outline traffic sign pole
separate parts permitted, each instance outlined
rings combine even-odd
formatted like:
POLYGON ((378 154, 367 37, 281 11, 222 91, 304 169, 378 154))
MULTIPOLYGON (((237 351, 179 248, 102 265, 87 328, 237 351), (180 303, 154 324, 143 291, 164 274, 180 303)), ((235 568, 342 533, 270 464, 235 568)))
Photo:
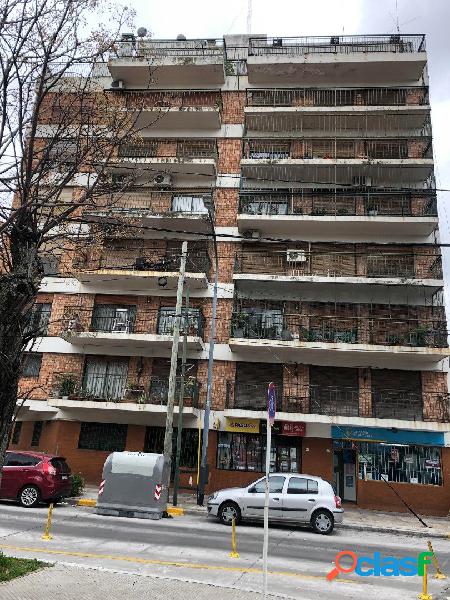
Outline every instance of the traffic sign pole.
POLYGON ((268 387, 267 406, 267 420, 266 457, 266 469, 265 490, 264 513, 264 530, 263 553, 263 599, 267 600, 268 586, 267 576, 268 572, 268 563, 269 515, 269 485, 270 467, 271 445, 271 429, 275 421, 276 409, 276 400, 274 384, 271 382, 268 387))

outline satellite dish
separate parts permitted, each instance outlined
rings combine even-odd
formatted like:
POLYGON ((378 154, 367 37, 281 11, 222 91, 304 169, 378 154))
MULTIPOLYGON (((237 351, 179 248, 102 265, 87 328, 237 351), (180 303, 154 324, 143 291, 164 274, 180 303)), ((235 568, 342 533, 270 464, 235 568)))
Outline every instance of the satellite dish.
POLYGON ((176 40, 179 41, 184 41, 186 40, 186 36, 183 34, 178 34, 176 40))
POLYGON ((137 35, 142 38, 146 36, 147 34, 147 29, 144 27, 139 27, 137 31, 137 35))

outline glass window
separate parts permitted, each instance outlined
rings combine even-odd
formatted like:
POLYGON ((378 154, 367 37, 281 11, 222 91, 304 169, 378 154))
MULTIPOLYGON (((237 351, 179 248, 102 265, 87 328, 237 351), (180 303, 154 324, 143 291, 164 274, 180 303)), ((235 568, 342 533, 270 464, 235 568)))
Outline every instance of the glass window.
POLYGON ((15 453, 11 453, 8 458, 7 466, 34 466, 40 463, 42 459, 28 455, 15 453))
POLYGON ((42 353, 26 353, 24 355, 22 367, 22 376, 28 378, 38 378, 40 372, 42 360, 42 353))
POLYGON ((22 426, 22 422, 18 421, 16 421, 13 432, 11 442, 13 444, 18 444, 20 439, 21 432, 22 426))
MULTIPOLYGON (((189 468, 196 468, 198 459, 198 429, 182 429, 182 435, 180 461, 181 466, 189 468)), ((165 427, 150 427, 146 427, 146 433, 144 447, 144 452, 159 453, 163 453, 165 431, 165 427)), ((172 440, 172 468, 175 469, 175 460, 178 429, 173 427, 172 440)))
MULTIPOLYGON (((286 478, 282 476, 275 476, 269 476, 269 493, 282 493, 284 484, 286 478)), ((257 482, 254 486, 254 493, 265 493, 265 484, 266 478, 264 478, 257 482)))
POLYGON ((311 480, 303 478, 292 477, 289 482, 287 492, 289 494, 318 494, 318 482, 314 480, 311 480))
POLYGON ((91 327, 93 331, 111 332, 118 333, 132 333, 134 330, 134 326, 136 315, 136 306, 124 306, 114 305, 110 305, 96 305, 93 310, 91 327))
POLYGON ((124 451, 126 442, 127 432, 127 424, 122 424, 102 423, 82 422, 81 425, 78 446, 79 449, 85 449, 107 451, 111 452, 116 451, 124 451))
POLYGON ((43 427, 43 421, 37 421, 34 423, 32 435, 31 446, 39 446, 40 439, 43 427))
POLYGON ((38 303, 33 306, 29 316, 28 323, 25 329, 25 334, 36 336, 46 336, 51 312, 51 303, 38 303))
POLYGON ((91 396, 97 398, 112 401, 117 401, 124 398, 127 380, 128 364, 127 360, 104 360, 100 358, 88 357, 86 360, 83 379, 82 393, 87 396, 91 396))
POLYGON ((385 480, 400 483, 442 485, 441 453, 440 448, 421 446, 364 442, 359 444, 358 456, 359 472, 359 478, 365 480, 385 480))

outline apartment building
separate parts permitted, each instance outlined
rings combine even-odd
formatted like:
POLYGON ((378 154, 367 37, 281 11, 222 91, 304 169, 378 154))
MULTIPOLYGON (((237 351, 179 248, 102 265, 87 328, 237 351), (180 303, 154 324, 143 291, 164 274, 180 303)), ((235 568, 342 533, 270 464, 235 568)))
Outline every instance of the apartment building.
POLYGON ((196 488, 199 435, 205 401, 215 259, 211 235, 213 225, 217 238, 219 283, 211 417, 208 449, 209 489, 250 483, 264 468, 267 384, 275 383, 278 410, 272 438, 272 470, 312 473, 334 482, 341 498, 365 508, 402 509, 393 487, 417 510, 446 515, 450 502, 450 415, 447 382, 448 347, 433 161, 425 39, 420 35, 398 35, 285 38, 227 36, 219 40, 154 40, 125 34, 107 64, 99 65, 98 79, 104 89, 126 97, 127 110, 136 111, 143 141, 123 145, 111 170, 113 179, 140 168, 138 182, 112 204, 89 211, 92 227, 104 228, 104 215, 117 215, 124 227, 103 235, 102 247, 87 244, 83 251, 50 264, 33 316, 43 333, 36 350, 27 354, 21 391, 36 389, 21 410, 11 438, 11 448, 33 448, 60 453, 91 482, 98 482, 105 458, 111 450, 162 451, 181 241, 188 240, 186 284, 190 297, 181 328, 187 339, 187 373, 184 397, 181 484, 186 489, 196 488))

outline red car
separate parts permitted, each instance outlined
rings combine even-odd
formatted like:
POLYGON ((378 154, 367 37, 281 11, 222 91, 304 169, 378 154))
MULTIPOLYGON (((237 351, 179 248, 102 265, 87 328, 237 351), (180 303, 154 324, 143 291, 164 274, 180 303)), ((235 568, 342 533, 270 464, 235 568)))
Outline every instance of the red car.
POLYGON ((70 494, 71 486, 71 471, 64 458, 52 455, 29 451, 7 451, 0 486, 0 498, 18 500, 23 507, 30 508, 35 506, 42 501, 49 503, 58 501, 70 494))

